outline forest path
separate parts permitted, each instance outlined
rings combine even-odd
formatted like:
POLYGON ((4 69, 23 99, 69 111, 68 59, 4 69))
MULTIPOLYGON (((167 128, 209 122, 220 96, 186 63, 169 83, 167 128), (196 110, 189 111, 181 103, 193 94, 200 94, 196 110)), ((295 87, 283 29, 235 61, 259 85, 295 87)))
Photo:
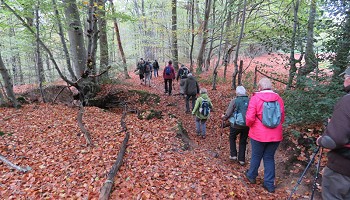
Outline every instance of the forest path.
MULTIPOLYGON (((132 86, 140 90, 144 90, 159 95, 161 98, 161 106, 158 108, 166 108, 162 113, 171 113, 176 115, 183 124, 184 128, 188 131, 189 137, 196 145, 194 151, 200 150, 204 150, 207 155, 203 154, 198 154, 198 156, 211 156, 212 164, 220 165, 221 172, 229 174, 234 177, 231 184, 236 185, 236 184, 240 185, 242 191, 247 192, 251 195, 249 199, 254 199, 258 196, 263 199, 285 199, 289 196, 291 191, 296 183, 298 177, 286 171, 288 167, 287 166, 288 153, 283 145, 281 145, 276 153, 276 194, 268 194, 262 187, 263 181, 263 163, 261 163, 256 185, 249 184, 243 175, 249 166, 251 148, 248 140, 246 156, 246 165, 242 166, 235 162, 229 160, 229 142, 228 138, 229 132, 229 128, 221 128, 221 116, 224 112, 231 98, 230 91, 226 89, 219 88, 215 91, 211 90, 211 85, 200 83, 200 86, 208 88, 208 93, 214 105, 214 112, 211 112, 210 118, 207 122, 207 136, 205 140, 197 136, 196 137, 195 128, 194 116, 185 113, 185 99, 179 93, 179 83, 175 80, 173 84, 173 95, 164 94, 164 81, 162 76, 151 79, 151 87, 140 84, 139 78, 135 74, 129 82, 135 84, 132 86), (167 104, 172 104, 177 106, 164 106, 167 104), (218 157, 214 158, 215 152, 218 157), (221 149, 219 147, 221 143, 221 149)), ((308 198, 307 186, 300 185, 297 192, 298 199, 308 198)))

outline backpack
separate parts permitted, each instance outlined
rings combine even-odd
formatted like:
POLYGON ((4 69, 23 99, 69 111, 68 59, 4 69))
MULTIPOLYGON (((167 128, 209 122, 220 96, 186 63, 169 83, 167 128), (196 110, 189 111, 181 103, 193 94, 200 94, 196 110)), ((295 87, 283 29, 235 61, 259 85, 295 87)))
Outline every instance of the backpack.
POLYGON ((207 117, 209 115, 210 111, 210 105, 208 100, 202 98, 201 107, 200 105, 199 111, 203 116, 207 117))
POLYGON ((151 70, 150 64, 146 64, 145 69, 145 73, 149 73, 151 70))
POLYGON ((246 114, 249 102, 249 98, 246 96, 240 96, 242 97, 237 97, 235 100, 235 106, 234 119, 234 124, 241 126, 246 126, 246 114))
POLYGON ((170 75, 171 74, 171 70, 170 66, 167 66, 165 69, 165 73, 166 75, 170 75))
POLYGON ((278 126, 280 124, 281 120, 281 116, 280 105, 278 101, 272 101, 270 102, 264 102, 263 105, 262 120, 260 120, 263 124, 264 125, 269 128, 274 128, 278 126))
POLYGON ((188 72, 189 74, 189 69, 185 67, 185 68, 182 69, 181 79, 182 78, 187 78, 188 72))

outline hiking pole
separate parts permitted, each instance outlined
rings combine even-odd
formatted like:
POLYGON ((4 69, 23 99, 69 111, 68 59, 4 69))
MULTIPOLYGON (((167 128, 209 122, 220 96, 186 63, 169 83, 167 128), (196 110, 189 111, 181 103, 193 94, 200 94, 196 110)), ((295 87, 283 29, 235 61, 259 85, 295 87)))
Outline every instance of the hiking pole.
POLYGON ((314 179, 312 190, 311 198, 309 199, 313 200, 315 189, 316 191, 316 186, 319 173, 320 169, 320 165, 323 151, 323 148, 321 148, 319 156, 319 158, 316 168, 316 173, 314 179))
POLYGON ((314 149, 313 155, 312 155, 310 160, 302 174, 299 178, 296 185, 295 186, 292 191, 288 199, 289 200, 291 200, 292 196, 296 191, 298 187, 301 183, 301 182, 307 171, 310 167, 313 162, 314 162, 315 158, 315 157, 320 149, 320 147, 319 145, 315 151, 314 149))
POLYGON ((221 150, 222 141, 222 137, 224 129, 224 120, 222 120, 221 127, 222 127, 221 130, 219 142, 219 149, 221 150))

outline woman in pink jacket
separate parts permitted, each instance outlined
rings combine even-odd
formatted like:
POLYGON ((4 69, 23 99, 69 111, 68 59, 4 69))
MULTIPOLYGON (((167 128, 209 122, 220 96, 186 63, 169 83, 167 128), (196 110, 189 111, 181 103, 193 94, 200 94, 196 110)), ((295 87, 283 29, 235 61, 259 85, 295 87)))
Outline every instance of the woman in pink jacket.
POLYGON ((256 183, 256 178, 258 175, 258 169, 260 165, 261 160, 263 159, 264 167, 264 181, 263 186, 268 192, 273 193, 275 190, 274 182, 275 180, 275 163, 274 156, 279 144, 282 139, 282 124, 284 121, 285 114, 284 111, 284 103, 281 97, 276 93, 272 91, 272 85, 271 81, 267 78, 263 78, 259 81, 258 86, 259 92, 254 93, 249 102, 248 108, 246 114, 246 125, 250 127, 249 134, 251 141, 252 152, 249 170, 246 172, 246 176, 251 183, 256 183), (262 123, 262 119, 263 107, 264 102, 275 102, 276 100, 280 106, 280 119, 279 123, 276 127, 272 128, 266 126, 262 123))

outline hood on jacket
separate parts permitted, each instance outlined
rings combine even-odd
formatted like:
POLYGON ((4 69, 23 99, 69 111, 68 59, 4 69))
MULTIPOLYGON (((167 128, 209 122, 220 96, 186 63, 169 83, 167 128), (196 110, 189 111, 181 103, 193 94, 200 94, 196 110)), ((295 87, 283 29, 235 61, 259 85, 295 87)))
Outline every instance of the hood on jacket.
POLYGON ((277 101, 279 97, 279 95, 271 90, 265 90, 258 92, 254 93, 254 96, 256 96, 265 102, 273 101, 277 101))
POLYGON ((208 99, 209 98, 207 94, 208 93, 203 93, 205 94, 201 94, 200 97, 202 97, 204 99, 208 99))

